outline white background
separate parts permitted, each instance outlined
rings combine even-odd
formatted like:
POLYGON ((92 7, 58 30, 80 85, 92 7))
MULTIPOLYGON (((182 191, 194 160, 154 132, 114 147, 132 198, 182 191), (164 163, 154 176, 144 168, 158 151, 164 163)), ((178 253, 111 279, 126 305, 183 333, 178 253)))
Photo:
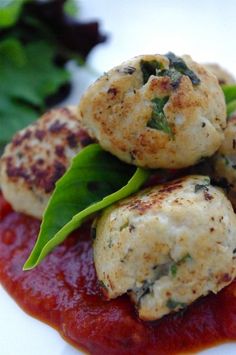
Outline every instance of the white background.
MULTIPOLYGON (((133 56, 146 53, 165 53, 171 50, 177 54, 190 54, 196 60, 200 62, 217 62, 236 75, 236 1, 218 0, 200 0, 196 1, 186 0, 163 0, 159 1, 149 0, 142 1, 136 0, 80 0, 80 15, 82 19, 86 20, 99 18, 102 24, 102 30, 110 36, 108 42, 95 48, 89 57, 89 65, 98 73, 102 73, 117 64, 133 56)), ((80 353, 64 342, 56 332, 46 325, 25 315, 0 286, 0 355, 76 355, 80 353)), ((67 103, 77 104, 81 94, 96 77, 86 70, 81 70, 73 74, 73 80, 75 84, 75 89, 67 103)), ((230 355, 236 354, 236 343, 221 346, 202 353, 212 355, 225 354, 230 355)))

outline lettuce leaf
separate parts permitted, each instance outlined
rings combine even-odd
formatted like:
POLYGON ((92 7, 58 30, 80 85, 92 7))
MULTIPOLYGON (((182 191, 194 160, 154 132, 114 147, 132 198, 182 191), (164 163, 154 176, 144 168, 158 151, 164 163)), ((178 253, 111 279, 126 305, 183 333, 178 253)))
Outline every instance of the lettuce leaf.
POLYGON ((98 21, 88 22, 80 21, 74 16, 78 14, 78 0, 65 0, 55 1, 47 0, 43 1, 25 0, 0 0, 0 109, 0 154, 4 146, 12 137, 15 132, 23 128, 42 115, 46 109, 54 106, 60 102, 69 94, 71 87, 71 74, 66 62, 73 60, 80 66, 85 64, 86 57, 94 46, 105 41, 107 37, 100 33, 98 21))
POLYGON ((4 145, 8 141, 9 141, 14 133, 29 124, 39 116, 39 114, 45 110, 45 99, 56 92, 60 86, 68 82, 70 76, 66 69, 58 67, 54 65, 54 59, 55 51, 53 46, 41 41, 30 43, 23 47, 19 40, 8 38, 0 43, 0 120, 1 124, 0 137, 0 145, 4 145))
POLYGON ((149 171, 126 164, 117 159, 109 153, 104 151, 98 144, 92 144, 85 148, 74 158, 70 167, 63 177, 57 182, 55 190, 50 200, 44 215, 37 241, 29 257, 24 266, 24 270, 28 270, 33 268, 39 264, 49 252, 58 245, 63 242, 70 233, 76 229, 89 217, 95 213, 119 200, 124 198, 137 191, 143 185, 150 175, 149 171))
POLYGON ((236 85, 224 85, 223 84, 222 89, 224 93, 226 104, 227 111, 227 115, 228 117, 233 113, 236 111, 236 85))
POLYGON ((24 4, 27 0, 4 0, 0 1, 0 28, 6 28, 15 24, 17 21, 21 12, 22 8, 24 4))
POLYGON ((222 89, 224 93, 226 104, 229 104, 231 101, 236 100, 236 85, 222 85, 222 89))

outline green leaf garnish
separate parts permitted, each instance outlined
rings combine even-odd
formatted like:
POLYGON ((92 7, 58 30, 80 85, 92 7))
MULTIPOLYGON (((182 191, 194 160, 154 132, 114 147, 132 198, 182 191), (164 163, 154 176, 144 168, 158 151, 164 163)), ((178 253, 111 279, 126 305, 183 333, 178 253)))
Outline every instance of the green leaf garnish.
MULTIPOLYGON (((95 45, 105 41, 106 37, 100 34, 98 22, 81 22, 76 18, 70 18, 78 13, 78 0, 44 1, 22 0, 0 0, 0 96, 1 100, 0 105, 0 152, 15 132, 23 128, 45 112, 47 108, 53 107, 65 98, 69 94, 71 75, 66 63, 73 60, 79 65, 85 65, 87 55, 95 45), (57 18, 55 22, 55 13, 57 18)), ((91 72, 91 68, 87 66, 87 70, 91 72)))
POLYGON ((39 115, 38 110, 42 111, 45 107, 45 98, 56 92, 59 86, 68 81, 69 77, 69 73, 65 69, 54 66, 54 47, 44 42, 39 42, 31 43, 23 47, 19 41, 12 38, 10 38, 0 43, 0 109, 1 125, 5 128, 0 130, 0 145, 5 143, 10 140, 13 134, 31 122, 39 115))
POLYGON ((9 62, 19 68, 23 67, 27 62, 26 54, 24 48, 18 39, 13 38, 9 37, 0 42, 0 57, 1 57, 0 61, 0 65, 3 66, 8 63, 9 65, 9 62))
POLYGON ((148 80, 151 75, 157 75, 157 72, 158 70, 163 68, 163 64, 155 60, 148 61, 142 60, 140 62, 141 69, 143 76, 143 83, 146 84, 148 80))
POLYGON ((193 85, 197 85, 200 84, 200 80, 196 74, 190 69, 188 67, 182 58, 176 56, 174 53, 170 52, 165 55, 169 60, 170 64, 170 68, 174 68, 176 70, 180 73, 189 77, 193 85))
POLYGON ((137 191, 151 174, 146 170, 129 165, 122 162, 104 150, 97 144, 93 144, 83 149, 74 159, 70 167, 63 177, 57 182, 56 187, 45 212, 37 241, 29 257, 24 266, 24 270, 28 270, 33 268, 40 263, 47 254, 59 244, 63 242, 69 234, 80 226, 88 217, 102 209, 119 200, 124 198, 137 191))
POLYGON ((225 97, 226 106, 227 110, 227 116, 229 116, 236 111, 236 85, 223 85, 221 86, 225 97))
POLYGON ((228 104, 233 101, 236 100, 236 85, 223 85, 221 86, 224 93, 226 104, 228 104))
POLYGON ((169 97, 166 97, 162 98, 155 98, 151 100, 153 104, 153 110, 151 118, 147 123, 147 127, 155 129, 160 130, 173 137, 173 133, 170 126, 169 125, 163 110, 165 105, 169 99, 169 97))
POLYGON ((18 19, 22 9, 23 5, 27 0, 1 0, 0 3, 0 28, 5 28, 11 26, 16 23, 18 19))
POLYGON ((75 0, 66 0, 63 6, 64 12, 68 15, 72 17, 76 16, 78 13, 78 2, 75 0))

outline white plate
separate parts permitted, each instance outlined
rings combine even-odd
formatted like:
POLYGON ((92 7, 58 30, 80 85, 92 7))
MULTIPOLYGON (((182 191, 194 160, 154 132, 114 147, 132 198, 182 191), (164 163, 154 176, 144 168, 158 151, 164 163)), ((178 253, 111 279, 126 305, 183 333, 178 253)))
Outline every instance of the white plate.
MULTIPOLYGON (((164 53, 171 50, 177 54, 189 53, 199 62, 218 62, 236 75, 236 52, 235 48, 236 28, 236 0, 228 1, 214 0, 200 0, 196 1, 182 0, 163 1, 147 0, 143 1, 135 0, 122 0, 118 1, 104 0, 80 0, 81 15, 84 19, 99 18, 102 23, 103 30, 110 35, 110 40, 104 45, 99 46, 93 50, 90 56, 90 64, 98 73, 102 73, 120 62, 138 54, 147 53, 164 53)), ((63 341, 55 330, 25 314, 5 292, 0 285, 0 355, 77 355, 81 353, 63 341)), ((67 102, 75 104, 82 92, 94 78, 84 71, 74 75, 75 90, 67 102)), ((236 355, 236 343, 230 343, 201 352, 205 355, 236 355)))

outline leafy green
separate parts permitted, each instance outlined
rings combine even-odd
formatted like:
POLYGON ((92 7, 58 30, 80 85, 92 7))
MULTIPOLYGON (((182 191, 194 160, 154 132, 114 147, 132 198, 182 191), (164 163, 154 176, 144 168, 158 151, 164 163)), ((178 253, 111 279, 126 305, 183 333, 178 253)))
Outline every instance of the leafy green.
POLYGON ((105 41, 106 37, 100 34, 98 22, 79 22, 74 16, 77 9, 77 0, 47 1, 19 0, 0 0, 0 95, 1 99, 0 106, 0 153, 5 144, 9 141, 14 133, 37 118, 47 109, 61 101, 69 94, 71 86, 69 82, 71 78, 70 73, 66 65, 69 60, 73 60, 79 65, 84 65, 87 56, 91 49, 97 44, 105 41))
POLYGON ((158 70, 163 68, 163 64, 155 60, 148 61, 142 60, 141 59, 140 64, 141 69, 143 76, 143 83, 145 84, 148 80, 151 75, 157 75, 157 72, 158 70))
POLYGON ((23 4, 28 0, 1 0, 0 3, 0 28, 5 28, 11 26, 16 23, 20 14, 23 4))
POLYGON ((125 164, 107 152, 103 151, 99 145, 93 144, 83 149, 73 160, 70 168, 61 179, 57 182, 55 190, 50 200, 47 208, 44 214, 38 239, 34 248, 30 256, 24 266, 24 271, 33 268, 40 263, 45 256, 56 246, 65 240, 70 233, 77 228, 91 215, 138 190, 147 179, 150 173, 148 171, 125 164))
POLYGON ((173 137, 173 133, 170 126, 169 125, 163 110, 165 105, 170 97, 166 96, 168 97, 160 98, 155 98, 152 100, 153 106, 153 110, 151 118, 147 123, 147 127, 163 131, 173 137))
POLYGON ((63 6, 64 12, 68 15, 72 17, 75 17, 73 16, 77 15, 78 11, 78 4, 76 0, 66 0, 63 6))
POLYGON ((55 66, 53 62, 54 52, 54 48, 45 42, 37 42, 28 44, 24 49, 20 42, 15 39, 9 38, 0 44, 0 114, 1 124, 3 128, 0 133, 0 144, 6 143, 16 131, 33 121, 38 115, 39 110, 43 111, 45 108, 45 98, 56 92, 59 86, 68 81, 69 75, 66 70, 55 66))
POLYGON ((22 102, 15 102, 14 100, 10 100, 6 97, 1 97, 0 93, 0 118, 1 126, 0 137, 0 149, 8 142, 10 137, 17 131, 22 128, 30 124, 33 120, 37 118, 37 114, 34 109, 27 105, 22 102))
POLYGON ((180 73, 189 77, 192 82, 193 85, 197 85, 200 84, 200 80, 196 74, 190 69, 188 67, 182 58, 176 56, 174 53, 170 52, 165 55, 169 60, 170 64, 170 68, 174 68, 176 70, 180 73))
POLYGON ((222 89, 224 93, 226 104, 228 104, 233 101, 236 100, 236 85, 222 85, 222 89))
POLYGON ((222 85, 222 89, 225 97, 226 106, 227 110, 227 116, 229 116, 236 111, 236 85, 222 85))
POLYGON ((0 65, 4 65, 7 62, 19 68, 20 68, 26 64, 26 57, 24 49, 20 42, 17 39, 13 38, 7 38, 0 42, 0 65))

